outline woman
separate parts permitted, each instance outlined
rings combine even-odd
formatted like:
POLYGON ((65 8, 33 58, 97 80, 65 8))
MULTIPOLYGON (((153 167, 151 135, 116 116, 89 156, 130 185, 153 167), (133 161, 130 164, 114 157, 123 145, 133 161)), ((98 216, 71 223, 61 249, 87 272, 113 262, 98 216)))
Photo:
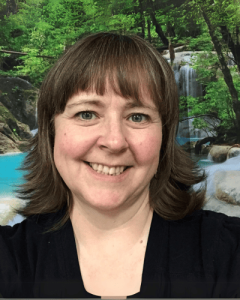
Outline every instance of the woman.
POLYGON ((206 180, 206 174, 200 174, 201 170, 175 142, 178 123, 178 94, 173 72, 168 64, 151 44, 135 35, 120 35, 109 32, 102 32, 84 37, 64 54, 50 71, 42 85, 38 102, 38 132, 29 145, 29 152, 24 163, 24 168, 29 174, 25 176, 26 182, 20 188, 21 199, 28 201, 24 208, 15 212, 28 218, 14 227, 4 226, 0 227, 0 291, 3 297, 92 298, 120 297, 127 298, 196 297, 240 297, 240 257, 239 253, 240 229, 240 219, 213 212, 201 210, 205 200, 206 186, 196 192, 191 186, 206 180))

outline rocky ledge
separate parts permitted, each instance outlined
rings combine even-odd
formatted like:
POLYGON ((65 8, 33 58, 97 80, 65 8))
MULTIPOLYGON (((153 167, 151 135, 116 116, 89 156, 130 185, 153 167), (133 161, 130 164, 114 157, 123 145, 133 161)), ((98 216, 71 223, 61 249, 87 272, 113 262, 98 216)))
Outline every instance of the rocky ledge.
MULTIPOLYGON (((229 216, 233 216, 240 217, 240 149, 240 144, 235 144, 233 145, 218 145, 208 146, 202 145, 201 154, 208 154, 208 158, 217 163, 216 165, 212 165, 205 168, 208 174, 207 184, 207 188, 206 203, 203 209, 210 210, 223 213, 229 216)), ((200 185, 196 185, 197 188, 200 185)))
POLYGON ((22 152, 27 144, 29 139, 33 136, 28 125, 24 124, 17 120, 7 108, 0 102, 0 154, 4 154, 14 152, 22 152))

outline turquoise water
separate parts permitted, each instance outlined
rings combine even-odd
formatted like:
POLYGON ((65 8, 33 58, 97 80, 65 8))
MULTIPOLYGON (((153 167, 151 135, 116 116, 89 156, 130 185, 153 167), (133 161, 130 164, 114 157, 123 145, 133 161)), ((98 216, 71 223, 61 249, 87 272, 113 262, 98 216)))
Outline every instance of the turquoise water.
MULTIPOLYGON (((16 198, 16 195, 14 193, 14 189, 13 184, 20 184, 24 182, 23 177, 24 172, 22 171, 17 171, 16 168, 20 167, 21 163, 26 156, 28 154, 24 153, 16 153, 18 154, 14 154, 0 155, 0 198, 12 198, 12 197, 16 198)), ((210 161, 205 157, 199 157, 195 159, 201 167, 205 167, 214 164, 216 164, 210 161)))
POLYGON ((24 183, 23 176, 24 172, 22 171, 17 171, 16 168, 20 167, 21 163, 27 154, 25 153, 16 153, 18 154, 14 154, 0 155, 0 196, 1 198, 5 197, 7 198, 12 196, 13 194, 14 189, 13 184, 19 184, 24 183))

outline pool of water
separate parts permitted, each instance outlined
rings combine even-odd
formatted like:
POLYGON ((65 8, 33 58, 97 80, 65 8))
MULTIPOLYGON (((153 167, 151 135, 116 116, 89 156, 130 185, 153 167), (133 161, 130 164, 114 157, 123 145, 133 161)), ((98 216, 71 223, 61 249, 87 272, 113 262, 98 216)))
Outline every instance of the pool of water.
MULTIPOLYGON (((12 198, 12 197, 16 198, 15 194, 14 193, 14 184, 19 184, 24 183, 23 176, 24 172, 16 170, 16 168, 20 167, 22 161, 23 161, 27 154, 25 153, 17 153, 15 154, 8 154, 0 155, 0 198, 12 198)), ((211 165, 215 164, 215 163, 209 160, 208 160, 206 155, 197 155, 191 154, 192 159, 198 163, 203 168, 208 166, 211 165)))
POLYGON ((20 167, 21 163, 27 154, 25 153, 17 153, 15 154, 8 154, 0 155, 0 195, 1 199, 2 197, 6 198, 11 197, 14 193, 14 189, 13 184, 19 184, 24 183, 23 176, 24 172, 16 170, 16 168, 20 167))

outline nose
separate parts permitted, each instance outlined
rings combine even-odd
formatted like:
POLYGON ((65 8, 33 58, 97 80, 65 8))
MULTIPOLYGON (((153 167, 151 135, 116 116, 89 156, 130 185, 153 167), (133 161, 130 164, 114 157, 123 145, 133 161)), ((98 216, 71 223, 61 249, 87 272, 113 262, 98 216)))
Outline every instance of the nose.
POLYGON ((98 146, 105 148, 110 152, 113 153, 123 152, 127 147, 128 149, 128 143, 126 139, 126 130, 124 127, 123 121, 118 117, 115 115, 111 115, 111 117, 105 122, 100 135, 101 135, 99 139, 98 140, 98 146))

